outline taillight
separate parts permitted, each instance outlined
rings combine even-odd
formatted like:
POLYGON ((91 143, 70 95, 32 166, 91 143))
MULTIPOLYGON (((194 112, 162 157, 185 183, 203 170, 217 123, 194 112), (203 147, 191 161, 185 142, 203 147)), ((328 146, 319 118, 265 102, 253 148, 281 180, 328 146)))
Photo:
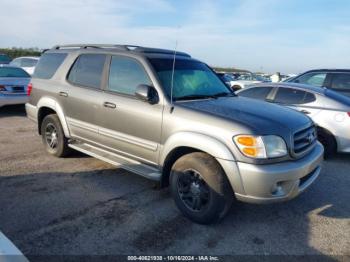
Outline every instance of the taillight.
POLYGON ((0 92, 5 91, 6 91, 6 90, 5 86, 1 85, 0 86, 0 92))
POLYGON ((350 118, 350 112, 346 113, 349 115, 350 118))
POLYGON ((30 96, 32 91, 32 86, 33 88, 32 83, 29 83, 27 87, 27 96, 30 96))

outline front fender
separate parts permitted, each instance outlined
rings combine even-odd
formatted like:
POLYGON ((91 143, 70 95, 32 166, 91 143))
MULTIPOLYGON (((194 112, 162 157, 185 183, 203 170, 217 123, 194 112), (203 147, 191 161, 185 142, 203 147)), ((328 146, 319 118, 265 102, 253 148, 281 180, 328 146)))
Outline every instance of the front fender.
POLYGON ((55 99, 48 97, 43 97, 38 101, 37 105, 38 111, 39 114, 41 108, 46 107, 51 109, 55 111, 58 116, 62 126, 65 135, 68 139, 70 137, 70 133, 65 116, 63 112, 63 110, 61 106, 55 99))
POLYGON ((203 134, 191 132, 180 132, 170 136, 162 147, 160 158, 160 163, 164 164, 166 158, 170 152, 179 147, 188 147, 196 149, 205 152, 214 157, 220 159, 235 161, 234 157, 230 150, 221 142, 214 138, 203 134))

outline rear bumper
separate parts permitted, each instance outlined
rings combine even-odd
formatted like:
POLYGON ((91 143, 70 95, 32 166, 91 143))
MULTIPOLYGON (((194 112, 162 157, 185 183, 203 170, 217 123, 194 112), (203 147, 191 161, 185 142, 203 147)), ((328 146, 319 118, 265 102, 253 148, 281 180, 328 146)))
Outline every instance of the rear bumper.
POLYGON ((237 162, 237 166, 236 173, 238 170, 240 177, 241 185, 237 185, 238 179, 229 178, 238 174, 230 174, 227 168, 223 167, 227 174, 232 186, 235 191, 235 195, 238 200, 251 203, 266 203, 286 201, 295 197, 305 190, 316 180, 320 173, 324 150, 321 144, 317 143, 316 147, 308 155, 301 159, 282 163, 267 165, 254 165, 245 163, 237 162), (235 190, 236 187, 240 190, 235 190))
POLYGON ((0 95, 0 107, 7 105, 8 105, 24 104, 28 102, 28 96, 26 95, 0 95))
POLYGON ((25 106, 26 111, 27 115, 27 117, 31 120, 35 122, 37 122, 37 119, 38 111, 37 107, 32 105, 28 103, 26 103, 25 106))

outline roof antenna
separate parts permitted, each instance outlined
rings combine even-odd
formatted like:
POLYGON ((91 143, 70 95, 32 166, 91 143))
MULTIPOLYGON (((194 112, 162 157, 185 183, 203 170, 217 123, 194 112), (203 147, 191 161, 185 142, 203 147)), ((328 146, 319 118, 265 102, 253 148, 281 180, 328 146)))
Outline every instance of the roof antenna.
POLYGON ((174 73, 175 69, 176 57, 178 41, 176 40, 175 48, 173 58, 172 72, 171 81, 170 99, 171 107, 171 112, 172 112, 174 107, 173 102, 173 95, 174 79, 174 73))

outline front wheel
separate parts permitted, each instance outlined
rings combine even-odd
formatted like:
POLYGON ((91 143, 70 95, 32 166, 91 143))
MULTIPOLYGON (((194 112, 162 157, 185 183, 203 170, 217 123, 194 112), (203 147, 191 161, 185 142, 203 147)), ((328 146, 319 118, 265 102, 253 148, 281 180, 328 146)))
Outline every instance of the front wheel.
POLYGON ((231 206, 234 196, 225 174, 218 162, 212 157, 204 153, 196 152, 184 156, 178 159, 173 166, 170 175, 170 189, 175 202, 184 215, 193 221, 202 224, 209 224, 215 222, 224 216, 231 206))
POLYGON ((41 125, 41 130, 42 140, 45 147, 48 153, 57 157, 63 157, 69 154, 71 150, 68 146, 68 140, 65 136, 59 119, 57 115, 53 114, 45 116, 41 125))

